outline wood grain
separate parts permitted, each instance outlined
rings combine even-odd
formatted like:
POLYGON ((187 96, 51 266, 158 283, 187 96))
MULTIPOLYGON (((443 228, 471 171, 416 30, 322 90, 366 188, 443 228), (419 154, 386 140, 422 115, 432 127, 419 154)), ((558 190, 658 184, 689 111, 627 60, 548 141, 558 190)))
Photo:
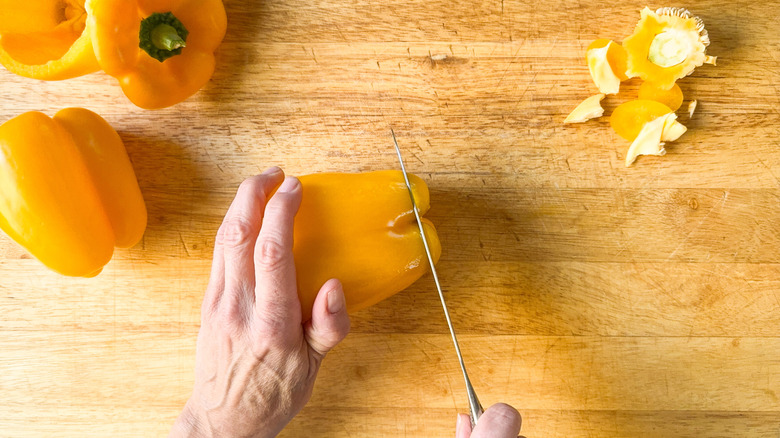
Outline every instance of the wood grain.
MULTIPOLYGON (((149 211, 149 229, 138 247, 118 251, 106 270, 96 279, 69 279, 50 273, 4 235, 0 239, 0 437, 111 437, 164 436, 190 392, 200 301, 208 278, 214 234, 241 180, 275 164, 294 174, 328 171, 354 172, 397 167, 388 131, 394 126, 411 170, 428 180, 433 203, 430 213, 444 246, 439 268, 475 386, 485 404, 507 401, 522 411, 524 437, 777 437, 780 433, 780 205, 780 35, 776 28, 780 2, 696 1, 683 5, 704 19, 719 66, 704 66, 679 83, 686 97, 701 104, 693 118, 679 117, 690 130, 661 157, 643 157, 628 170, 623 163, 628 144, 612 132, 606 118, 571 127, 560 123, 574 106, 595 91, 584 62, 584 48, 597 37, 621 40, 631 32, 645 3, 503 0, 476 2, 401 0, 380 3, 352 0, 279 1, 227 0, 229 28, 212 81, 196 96, 172 108, 149 112, 130 105, 113 79, 101 73, 62 82, 38 82, 0 71, 0 122, 31 109, 51 114, 65 106, 84 106, 101 114, 119 131, 131 156, 149 211)), ((452 437, 456 413, 466 411, 466 399, 437 298, 427 276, 407 290, 353 316, 352 334, 326 360, 310 403, 282 435, 286 437, 452 437)), ((635 96, 640 82, 632 79, 605 101, 606 113, 635 96)))

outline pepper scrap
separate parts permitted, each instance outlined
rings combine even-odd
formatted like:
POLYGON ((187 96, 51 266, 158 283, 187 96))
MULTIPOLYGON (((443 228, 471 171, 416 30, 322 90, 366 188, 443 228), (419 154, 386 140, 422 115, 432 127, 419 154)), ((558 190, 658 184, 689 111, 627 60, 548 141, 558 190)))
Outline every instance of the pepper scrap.
POLYGON ((638 91, 638 98, 641 100, 653 100, 662 103, 667 106, 673 111, 677 111, 681 107, 684 97, 681 88, 676 83, 669 89, 664 90, 660 88, 655 84, 651 82, 643 82, 638 91))
POLYGON ((673 111, 667 106, 660 102, 649 100, 640 99, 623 103, 614 110, 610 117, 610 123, 614 131, 626 140, 633 141, 638 135, 645 124, 655 119, 673 111))
POLYGON ((715 66, 717 57, 706 55, 706 49, 711 41, 701 19, 692 15, 687 9, 670 7, 659 8, 655 13, 646 7, 641 12, 641 18, 635 29, 634 33, 622 42, 627 54, 627 76, 632 77, 640 77, 644 80, 654 82, 657 87, 663 90, 671 89, 676 80, 691 74, 695 68, 707 63, 715 66))
POLYGON ((600 102, 605 98, 605 94, 597 94, 586 99, 577 106, 566 118, 563 123, 565 124, 570 123, 582 123, 594 118, 597 118, 602 116, 604 112, 600 102))
POLYGON ((626 69, 626 53, 622 46, 607 39, 600 39, 591 43, 586 51, 586 56, 587 62, 592 79, 601 93, 606 94, 618 94, 621 81, 628 79, 625 73, 626 69))
POLYGON ((94 54, 91 38, 86 27, 86 12, 84 8, 84 0, 27 0, 23 1, 9 0, 0 0, 0 63, 13 73, 26 77, 43 80, 63 80, 91 73, 100 70, 94 54))
POLYGON ((174 0, 149 2, 137 0, 87 0, 88 24, 92 38, 95 55, 100 66, 106 73, 118 79, 125 95, 137 106, 147 109, 159 109, 179 103, 195 93, 208 82, 214 71, 215 63, 214 53, 225 35, 227 22, 224 6, 221 0, 174 0))
POLYGON ((147 212, 134 172, 121 139, 114 129, 100 116, 86 109, 67 107, 51 118, 39 112, 27 112, 0 125, 0 228, 48 267, 57 272, 68 276, 91 277, 97 275, 110 260, 115 247, 131 247, 141 239, 147 224, 147 212))
MULTIPOLYGON (((337 278, 342 282, 348 311, 353 312, 372 305, 408 287, 428 270, 428 262, 402 173, 398 171, 379 171, 359 174, 324 173, 300 176, 303 200, 295 220, 294 233, 294 253, 300 302, 304 322, 310 318, 314 300, 321 286, 330 278, 337 278)), ((416 175, 408 174, 420 214, 427 212, 430 206, 429 192, 425 182, 416 175)), ((430 221, 423 219, 423 225, 435 262, 440 258, 441 245, 434 227, 430 221)))

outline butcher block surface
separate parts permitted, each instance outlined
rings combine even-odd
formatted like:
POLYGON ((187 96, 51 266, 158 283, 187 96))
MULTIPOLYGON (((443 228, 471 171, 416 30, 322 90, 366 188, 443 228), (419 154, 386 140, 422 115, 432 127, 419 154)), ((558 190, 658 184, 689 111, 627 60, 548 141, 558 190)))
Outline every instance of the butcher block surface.
MULTIPOLYGON (((604 100, 607 116, 576 126, 561 123, 578 102, 596 93, 584 59, 586 45, 599 37, 620 41, 634 30, 643 2, 494 0, 480 1, 227 0, 228 29, 211 82, 193 98, 165 110, 146 111, 129 104, 114 79, 99 73, 63 82, 44 82, 18 77, 0 68, 0 122, 31 109, 51 114, 68 105, 90 108, 109 120, 124 140, 149 209, 149 227, 141 243, 129 250, 119 250, 101 275, 93 279, 64 278, 49 271, 3 234, 0 246, 0 437, 164 437, 191 392, 201 298, 207 283, 214 235, 241 180, 276 164, 292 175, 327 171, 356 172, 398 168, 389 128, 394 128, 410 170, 428 181, 433 204, 428 216, 437 227, 444 248, 438 269, 474 386, 484 405, 507 402, 522 412, 525 438, 609 437, 779 437, 780 433, 780 58, 779 3, 775 1, 691 1, 686 4, 653 4, 649 7, 685 6, 705 21, 719 65, 701 67, 679 83, 687 99, 700 102, 692 119, 681 111, 679 120, 690 129, 660 157, 640 157, 630 169, 623 164, 629 144, 610 129, 607 115, 621 102, 634 98, 641 81, 626 81, 621 95, 604 100)), ((283 433, 283 437, 453 437, 457 412, 468 411, 465 389, 431 277, 427 274, 410 288, 377 305, 352 315, 352 333, 325 360, 311 401, 283 433)))

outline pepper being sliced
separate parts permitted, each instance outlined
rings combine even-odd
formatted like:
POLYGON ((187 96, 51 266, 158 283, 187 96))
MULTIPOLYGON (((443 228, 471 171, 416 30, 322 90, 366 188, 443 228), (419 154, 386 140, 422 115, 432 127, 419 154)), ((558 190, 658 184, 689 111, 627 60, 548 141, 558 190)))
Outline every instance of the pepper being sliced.
MULTIPOLYGON (((338 278, 343 284, 348 311, 353 312, 372 305, 406 288, 428 271, 428 263, 403 176, 400 171, 378 171, 369 173, 351 174, 329 173, 307 175, 299 178, 302 186, 302 203, 295 220, 294 237, 294 252, 303 320, 309 319, 314 300, 321 286, 330 278, 338 278)), ((408 174, 420 214, 427 212, 430 206, 429 192, 425 182, 415 175, 408 174)), ((434 227, 426 218, 422 220, 435 262, 440 258, 441 245, 434 227)))
POLYGON ((89 31, 85 28, 87 19, 83 0, 0 0, 0 61, 10 72, 26 77, 44 80, 63 80, 91 73, 100 70, 95 56, 89 31))
POLYGON ((7 121, 0 128, 0 228, 49 268, 64 275, 86 277, 96 276, 111 259, 115 247, 131 247, 140 240, 146 227, 147 212, 135 175, 121 139, 114 129, 97 114, 82 108, 66 108, 51 118, 39 112, 28 112, 7 121))
POLYGON ((227 24, 224 6, 221 0, 87 0, 88 24, 91 33, 95 55, 100 66, 105 72, 118 80, 126 96, 137 106, 147 109, 157 109, 167 107, 183 101, 195 93, 208 82, 214 71, 215 59, 214 53, 224 37, 227 24))

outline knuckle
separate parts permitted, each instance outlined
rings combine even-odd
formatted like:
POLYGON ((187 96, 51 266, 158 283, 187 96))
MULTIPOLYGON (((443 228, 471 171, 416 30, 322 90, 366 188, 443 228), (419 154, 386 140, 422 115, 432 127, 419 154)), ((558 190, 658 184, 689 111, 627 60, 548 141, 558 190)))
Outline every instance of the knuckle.
POLYGON ((282 219, 288 216, 289 206, 290 203, 288 194, 282 193, 277 193, 273 197, 266 207, 266 215, 269 217, 279 218, 282 219))
POLYGON ((256 337, 256 343, 261 343, 284 344, 287 338, 289 331, 289 315, 282 315, 277 312, 267 311, 256 316, 255 321, 255 326, 253 331, 256 337))
POLYGON ((280 193, 282 192, 276 192, 271 200, 268 204, 267 209, 268 210, 273 212, 273 214, 281 218, 290 219, 296 214, 299 204, 300 195, 292 192, 280 193))
POLYGON ((228 247, 234 247, 244 245, 252 240, 254 232, 254 228, 251 223, 245 219, 240 217, 233 217, 225 220, 225 221, 220 228, 217 237, 220 243, 228 247))
POLYGON ((265 237, 261 242, 259 250, 257 255, 259 267, 267 271, 275 271, 283 268, 288 260, 289 254, 285 247, 278 238, 265 237))
POLYGON ((211 320, 215 315, 217 311, 218 307, 217 303, 213 302, 209 300, 204 300, 201 306, 201 323, 211 320))
POLYGON ((226 305, 221 305, 217 311, 216 318, 220 324, 229 329, 234 329, 243 324, 246 320, 246 310, 236 303, 227 303, 226 305))
POLYGON ((263 192, 263 180, 261 175, 257 175, 245 179, 239 186, 239 192, 244 192, 244 191, 261 195, 263 192))

